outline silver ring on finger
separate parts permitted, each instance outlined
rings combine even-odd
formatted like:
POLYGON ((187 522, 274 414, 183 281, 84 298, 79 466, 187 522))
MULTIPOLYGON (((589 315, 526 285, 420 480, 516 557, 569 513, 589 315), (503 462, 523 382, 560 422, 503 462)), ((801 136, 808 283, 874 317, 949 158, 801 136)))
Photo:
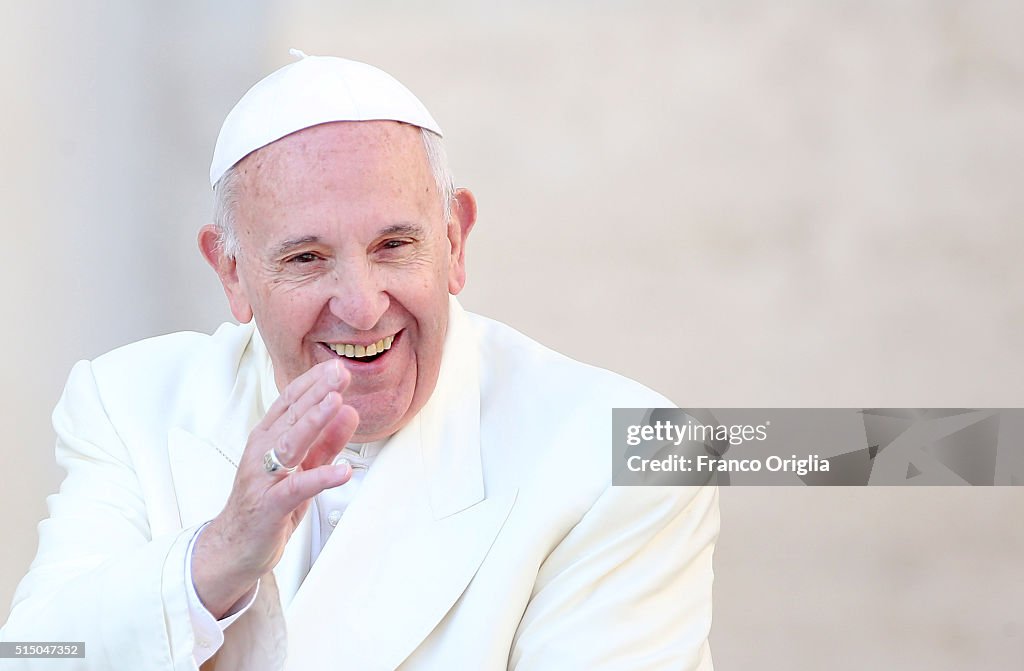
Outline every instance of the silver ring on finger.
POLYGON ((272 448, 265 453, 263 461, 265 470, 269 473, 276 473, 282 470, 285 474, 289 474, 297 470, 297 466, 287 467, 281 462, 276 453, 275 448, 272 448))

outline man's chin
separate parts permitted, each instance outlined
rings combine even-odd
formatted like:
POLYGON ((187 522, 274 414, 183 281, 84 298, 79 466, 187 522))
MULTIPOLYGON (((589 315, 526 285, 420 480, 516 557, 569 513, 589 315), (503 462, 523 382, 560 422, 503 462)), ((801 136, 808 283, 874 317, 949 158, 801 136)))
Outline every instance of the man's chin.
POLYGON ((382 409, 389 410, 395 407, 395 401, 363 399, 345 399, 345 403, 352 405, 356 410, 359 416, 359 422, 355 433, 350 442, 359 443, 371 442, 385 439, 401 430, 408 422, 411 416, 401 415, 389 412, 381 412, 382 409))

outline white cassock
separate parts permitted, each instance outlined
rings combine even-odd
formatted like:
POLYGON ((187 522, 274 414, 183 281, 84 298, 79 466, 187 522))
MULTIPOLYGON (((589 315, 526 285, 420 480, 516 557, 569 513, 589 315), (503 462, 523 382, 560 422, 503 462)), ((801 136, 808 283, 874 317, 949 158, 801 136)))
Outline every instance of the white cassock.
MULTIPOLYGON (((298 527, 273 573, 264 577, 253 604, 225 630, 223 645, 202 669, 232 670, 537 669, 710 669, 712 553, 720 522, 714 487, 611 487, 611 407, 670 407, 668 400, 632 381, 559 355, 501 324, 463 311, 453 297, 438 386, 420 413, 386 443, 313 564, 313 512, 298 527)), ((86 641, 86 659, 55 662, 62 669, 195 670, 185 571, 186 548, 198 527, 218 514, 227 499, 247 436, 277 393, 268 353, 253 325, 224 325, 212 336, 182 333, 145 340, 75 366, 54 415, 58 462, 69 472, 59 493, 49 498, 50 518, 41 523, 39 553, 16 593, 13 610, 0 641, 86 641)))

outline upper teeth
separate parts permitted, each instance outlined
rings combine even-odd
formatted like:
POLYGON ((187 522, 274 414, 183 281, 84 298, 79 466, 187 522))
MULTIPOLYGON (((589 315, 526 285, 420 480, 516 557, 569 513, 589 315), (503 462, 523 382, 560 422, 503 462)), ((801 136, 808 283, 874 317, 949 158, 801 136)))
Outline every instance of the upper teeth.
POLYGON ((389 349, 392 345, 395 336, 393 334, 367 346, 338 343, 328 343, 328 347, 334 351, 338 355, 351 358, 372 356, 383 352, 389 349))

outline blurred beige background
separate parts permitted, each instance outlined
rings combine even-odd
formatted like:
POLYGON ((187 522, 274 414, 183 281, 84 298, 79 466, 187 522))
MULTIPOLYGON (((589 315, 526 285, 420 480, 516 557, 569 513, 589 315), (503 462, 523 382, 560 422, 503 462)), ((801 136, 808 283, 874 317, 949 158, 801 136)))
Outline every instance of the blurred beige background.
MULTIPOLYGON (((2 434, 4 541, 0 561, 0 601, 5 609, 36 548, 35 527, 61 477, 53 462, 48 416, 72 363, 141 337, 182 329, 209 331, 229 316, 217 282, 195 251, 194 233, 209 217, 208 159, 223 115, 250 84, 287 61, 287 47, 369 61, 389 71, 419 94, 445 129, 457 182, 476 189, 482 218, 469 244, 470 281, 463 302, 577 358, 638 378, 685 406, 1024 406, 1024 266, 1018 261, 1024 236, 1024 4, 1010 1, 585 2, 334 2, 249 0, 169 2, 6 2, 0 31, 5 104, 0 109, 5 291, 2 434)), ((1024 489, 735 489, 723 490, 712 645, 718 669, 1009 669, 1024 659, 1024 489)))

